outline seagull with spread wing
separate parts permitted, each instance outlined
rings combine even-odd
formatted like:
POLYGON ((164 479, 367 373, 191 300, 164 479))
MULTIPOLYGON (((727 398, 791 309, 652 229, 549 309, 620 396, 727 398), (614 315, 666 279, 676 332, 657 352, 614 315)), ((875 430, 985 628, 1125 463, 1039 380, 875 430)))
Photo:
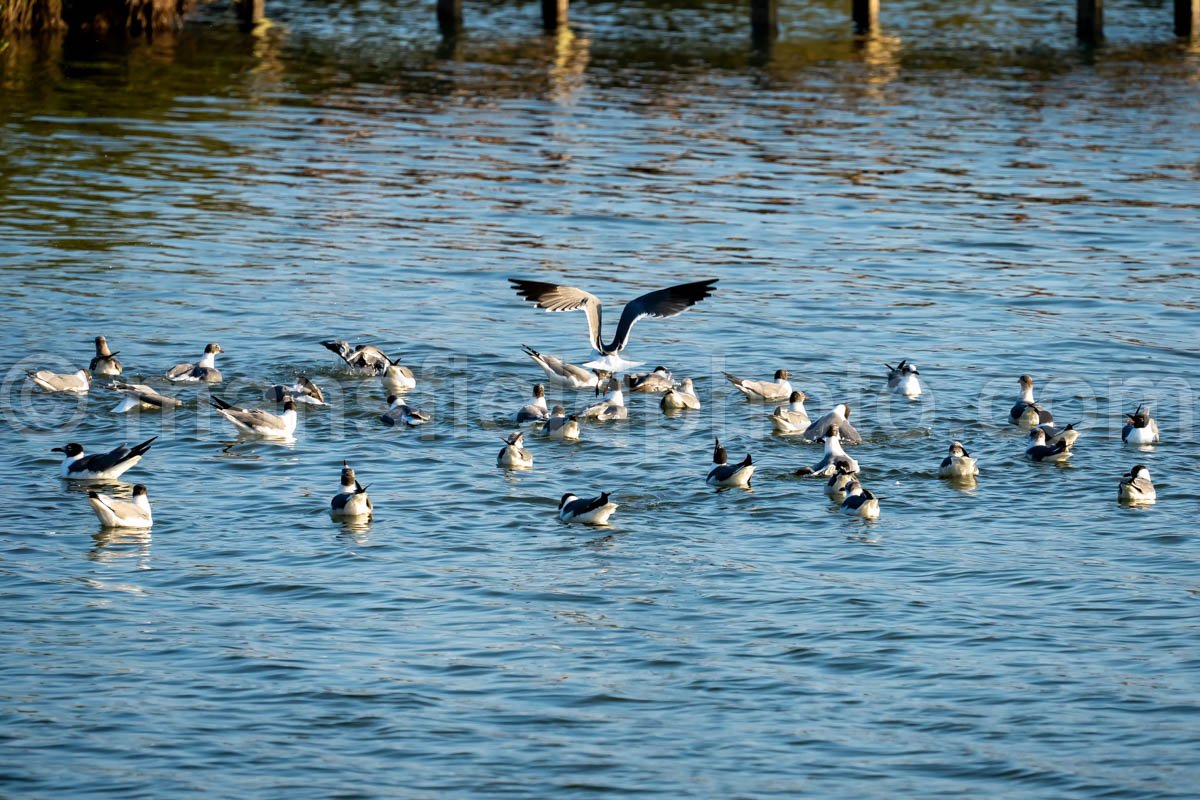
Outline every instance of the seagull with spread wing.
POLYGON ((712 294, 717 278, 677 285, 645 294, 628 303, 623 309, 612 342, 605 345, 601 337, 602 320, 601 303, 597 297, 577 288, 549 283, 519 279, 509 279, 515 290, 521 297, 550 312, 582 310, 586 313, 590 345, 601 354, 600 358, 583 365, 590 368, 618 371, 637 366, 643 362, 628 362, 618 355, 627 346, 633 324, 644 317, 668 318, 676 316, 712 294))

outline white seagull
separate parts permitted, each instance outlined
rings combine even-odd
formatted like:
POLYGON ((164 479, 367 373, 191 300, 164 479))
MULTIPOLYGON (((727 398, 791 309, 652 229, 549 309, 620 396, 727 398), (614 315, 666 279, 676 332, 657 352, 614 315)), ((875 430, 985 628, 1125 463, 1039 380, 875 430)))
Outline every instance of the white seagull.
POLYGON ((888 389, 893 393, 910 398, 915 398, 921 395, 922 391, 919 380, 919 372, 916 366, 903 359, 896 367, 884 363, 888 370, 888 389))
POLYGON ((560 520, 567 523, 574 522, 595 525, 605 525, 612 514, 619 508, 617 504, 609 502, 610 493, 604 492, 599 497, 581 499, 572 493, 567 493, 562 496, 558 505, 558 515, 560 520))
POLYGON ((357 372, 377 376, 383 374, 391 362, 386 355, 378 348, 372 345, 359 345, 353 349, 346 340, 329 340, 320 342, 324 347, 338 355, 347 365, 357 372))
POLYGON ((70 443, 64 447, 52 448, 52 452, 62 452, 64 457, 60 467, 60 473, 63 478, 74 480, 115 480, 139 462, 141 458, 150 448, 155 436, 131 448, 122 445, 108 452, 89 456, 85 455, 84 448, 79 443, 70 443))
POLYGON ((689 378, 684 378, 680 386, 667 390, 660 401, 660 408, 665 412, 688 410, 699 410, 702 406, 694 388, 693 379, 689 378))
POLYGON ((610 378, 607 387, 609 393, 606 398, 597 403, 590 406, 577 414, 578 418, 599 421, 624 420, 628 418, 628 410, 625 405, 620 382, 615 378, 610 378))
POLYGON ((788 378, 790 373, 785 369, 778 369, 774 374, 774 381, 758 381, 742 379, 725 371, 723 375, 748 399, 754 401, 780 401, 788 398, 793 390, 788 378))
POLYGON ((109 389, 123 395, 122 401, 112 409, 113 413, 126 413, 132 410, 150 410, 180 407, 183 403, 177 399, 160 394, 148 385, 114 382, 108 385, 109 389))
POLYGON ((645 294, 628 303, 623 309, 612 341, 606 345, 602 340, 602 324, 601 301, 595 296, 577 288, 549 283, 519 279, 509 279, 515 291, 523 298, 550 312, 584 310, 587 320, 589 345, 601 354, 601 358, 583 365, 615 372, 637 366, 641 363, 625 361, 618 355, 628 344, 632 327, 639 320, 646 317, 667 318, 674 317, 712 294, 717 278, 673 286, 645 294))
POLYGON ((330 508, 331 515, 335 517, 371 517, 373 510, 373 505, 367 493, 367 487, 362 486, 357 480, 353 469, 344 460, 340 481, 340 491, 331 499, 330 508))
POLYGON ((290 399, 302 404, 321 406, 327 405, 322 392, 308 377, 302 375, 298 377, 295 383, 291 386, 277 384, 270 387, 264 392, 265 399, 277 403, 282 403, 290 399))
POLYGON ((550 415, 545 398, 545 387, 541 384, 534 384, 532 394, 532 401, 518 410, 514 416, 515 422, 519 424, 530 422, 545 422, 550 415))
POLYGON ((832 476, 840 469, 853 473, 859 472, 859 466, 857 461, 846 454, 840 443, 840 428, 833 424, 822 438, 825 446, 823 458, 812 467, 802 467, 796 470, 794 474, 800 476, 827 477, 832 476))
POLYGON ((807 397, 802 391, 792 391, 788 399, 788 405, 782 405, 775 408, 770 418, 775 433, 786 434, 803 433, 811 423, 809 416, 804 405, 807 397))
POLYGON ((652 372, 644 374, 631 374, 626 376, 626 381, 631 393, 664 393, 671 390, 675 385, 672 374, 666 367, 658 366, 652 372))
POLYGON ((122 366, 115 353, 110 350, 105 337, 101 335, 94 338, 96 354, 92 359, 89 366, 90 372, 94 375, 109 377, 119 376, 122 372, 122 366))
POLYGON ((224 352, 217 342, 207 344, 201 359, 196 363, 183 363, 175 365, 165 373, 166 379, 175 382, 195 382, 216 383, 222 380, 221 374, 215 367, 215 359, 216 355, 224 352))
POLYGON ((387 399, 389 406, 388 410, 380 417, 381 421, 390 426, 394 426, 401 423, 410 427, 415 427, 432 421, 431 415, 421 409, 410 407, 396 395, 392 394, 387 399))
POLYGON ((153 523, 146 485, 138 484, 133 487, 132 501, 127 501, 94 491, 88 491, 89 503, 99 519, 103 527, 151 529, 153 523))
POLYGON ((976 459, 971 457, 960 442, 956 441, 950 445, 948 454, 939 465, 939 477, 956 480, 972 480, 979 472, 976 459))
POLYGON ((81 369, 73 373, 67 374, 54 373, 48 370, 27 371, 27 376, 38 386, 48 392, 62 392, 78 394, 86 394, 90 388, 90 377, 86 370, 81 369))
POLYGON ((861 444, 862 438, 849 421, 851 410, 847 403, 839 403, 831 411, 823 415, 809 425, 804 432, 804 438, 815 441, 826 437, 829 430, 836 427, 841 440, 848 444, 861 444))
POLYGON ((574 389, 595 388, 602 380, 607 378, 608 373, 604 371, 599 372, 565 362, 554 356, 544 354, 523 344, 522 349, 542 368, 553 383, 574 389))
POLYGON ((1156 491, 1152 483, 1149 470, 1145 465, 1140 464, 1133 467, 1122 479, 1119 484, 1118 499, 1119 503, 1148 505, 1156 502, 1156 491))
POLYGON ((498 466, 510 469, 524 469, 533 467, 533 454, 522 446, 524 434, 517 431, 504 440, 505 446, 499 453, 497 460, 498 466))
POLYGON ((390 357, 384 356, 388 363, 380 375, 380 380, 385 390, 391 393, 401 393, 415 388, 417 381, 411 369, 391 360, 390 357))
POLYGON ((241 433, 271 438, 292 438, 298 421, 294 402, 289 398, 284 401, 282 414, 276 415, 264 410, 235 407, 224 399, 214 395, 210 399, 210 404, 241 433))
POLYGON ((564 407, 557 404, 552 410, 550 416, 543 429, 544 433, 551 438, 577 441, 580 437, 580 427, 575 415, 568 416, 564 407))
POLYGON ((1158 443, 1160 439, 1160 433, 1157 423, 1143 405, 1139 405, 1135 412, 1128 414, 1122 432, 1122 441, 1129 444, 1144 445, 1158 443))
POLYGON ((1039 425, 1053 422, 1053 416, 1051 412, 1036 402, 1033 393, 1033 378, 1026 374, 1019 377, 1021 393, 1018 399, 1010 410, 1009 422, 1016 425, 1025 430, 1031 429, 1039 425))

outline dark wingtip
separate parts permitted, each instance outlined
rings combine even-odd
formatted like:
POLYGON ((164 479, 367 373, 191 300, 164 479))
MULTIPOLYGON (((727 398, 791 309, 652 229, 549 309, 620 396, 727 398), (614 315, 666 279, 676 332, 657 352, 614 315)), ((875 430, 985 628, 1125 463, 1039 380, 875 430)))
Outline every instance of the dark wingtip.
POLYGON ((742 463, 743 467, 752 465, 752 458, 751 454, 747 454, 744 459, 742 463))
POLYGON ((88 497, 92 499, 99 499, 99 493, 91 489, 88 493, 88 497))

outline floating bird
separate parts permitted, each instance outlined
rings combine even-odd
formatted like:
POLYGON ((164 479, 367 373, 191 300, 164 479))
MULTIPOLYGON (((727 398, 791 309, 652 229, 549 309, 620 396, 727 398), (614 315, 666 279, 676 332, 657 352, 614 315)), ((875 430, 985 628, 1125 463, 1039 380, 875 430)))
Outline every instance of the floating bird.
POLYGON ((505 446, 499 453, 497 461, 498 466, 506 468, 531 468, 533 464, 533 454, 522 447, 524 434, 520 432, 515 432, 505 439, 505 446))
POLYGON ((684 410, 698 410, 702 407, 700 401, 695 391, 692 378, 684 378, 679 387, 672 388, 667 390, 660 401, 660 408, 665 412, 684 410))
POLYGON ((545 388, 543 384, 535 384, 533 388, 532 401, 517 411, 514 418, 518 424, 530 422, 544 422, 550 417, 545 396, 545 388))
POLYGON ((122 366, 115 353, 110 350, 105 337, 101 335, 94 338, 96 354, 92 359, 89 366, 90 372, 94 375, 109 377, 119 376, 122 372, 122 366))
POLYGON ((888 388, 892 393, 911 398, 917 398, 922 392, 919 380, 919 371, 915 365, 903 360, 895 367, 885 363, 888 370, 888 388))
POLYGON ((672 374, 666 367, 658 366, 651 372, 644 374, 626 376, 626 381, 631 393, 664 393, 671 390, 675 384, 672 374))
POLYGON ((848 485, 855 480, 854 473, 848 470, 845 464, 837 463, 835 467, 835 471, 830 477, 824 488, 824 492, 831 501, 839 504, 846 498, 848 485))
POLYGON ((1033 391, 1033 378, 1026 374, 1019 377, 1019 384, 1021 388, 1021 394, 1010 411, 1009 419, 1010 423, 1015 424, 1023 429, 1028 430, 1042 424, 1053 423, 1053 414, 1034 400, 1033 391))
POLYGON ((857 481, 853 480, 846 487, 846 496, 840 506, 841 513, 869 520, 877 519, 880 514, 879 503, 877 498, 857 481))
POLYGON ((429 422, 433 419, 430 414, 421 409, 408 406, 403 400, 393 394, 387 398, 389 409, 380 417, 381 421, 390 426, 394 426, 401 423, 410 427, 415 427, 429 422))
POLYGON ((1047 444, 1054 445, 1061 441, 1065 442, 1069 447, 1073 447, 1081 432, 1075 428, 1080 422, 1071 423, 1061 428, 1057 427, 1052 423, 1048 423, 1037 426, 1045 433, 1047 444))
POLYGON ((595 525, 605 525, 613 513, 618 508, 617 504, 609 502, 610 493, 604 492, 598 497, 586 499, 579 499, 574 493, 567 493, 562 496, 558 506, 558 515, 561 521, 569 523, 574 522, 595 525))
POLYGON ((857 473, 859 469, 858 462, 846 454, 840 443, 840 428, 836 425, 831 425, 822 439, 825 446, 823 458, 815 465, 811 467, 800 467, 794 474, 800 476, 829 477, 836 473, 840 468, 851 473, 857 473))
POLYGON ((357 372, 376 376, 384 374, 391 362, 385 354, 378 348, 372 345, 359 345, 352 349, 348 342, 344 340, 330 340, 320 342, 324 347, 338 355, 350 368, 357 372))
POLYGON ((196 364, 186 363, 178 364, 167 371, 165 375, 166 379, 176 382, 194 382, 216 383, 222 380, 221 374, 215 367, 215 359, 216 355, 224 352, 218 343, 208 343, 200 360, 196 364))
POLYGON ((949 446, 949 453, 941 462, 938 473, 941 478, 960 480, 970 480, 979 474, 977 460, 971 457, 960 442, 956 441, 949 446))
POLYGON ((330 512, 334 517, 354 517, 371 516, 373 511, 373 505, 367 493, 367 487, 362 486, 357 480, 353 469, 344 460, 340 481, 340 491, 331 499, 330 512))
POLYGON ((577 414, 577 418, 599 421, 624 420, 628 418, 628 410, 624 403, 623 393, 620 382, 615 378, 610 378, 607 385, 608 395, 601 401, 590 406, 577 414))
POLYGON ((788 399, 788 405, 782 405, 775 408, 770 418, 774 431, 781 434, 803 433, 811 423, 804 404, 808 397, 801 391, 792 391, 788 399))
POLYGON ((605 371, 590 370, 576 365, 567 363, 554 356, 543 354, 523 344, 522 349, 542 368, 553 383, 574 389, 594 388, 600 383, 602 379, 606 380, 609 374, 605 371))
POLYGON ((177 399, 160 394, 149 386, 142 384, 129 384, 118 382, 113 382, 106 387, 123 395, 122 401, 112 409, 113 413, 126 413, 132 410, 149 410, 180 407, 183 403, 177 399))
POLYGON ((387 364, 380 376, 381 383, 387 392, 394 393, 399 393, 411 390, 416 386, 416 379, 411 369, 392 360, 388 357, 384 356, 387 360, 387 364))
POLYGON ((296 427, 297 416, 292 398, 285 399, 282 414, 276 415, 264 410, 235 407, 224 399, 214 395, 210 399, 210 404, 225 418, 236 427, 239 433, 272 438, 292 438, 296 427))
POLYGON ((133 528, 147 529, 153 526, 152 514, 146 486, 142 484, 136 484, 133 489, 132 501, 126 501, 95 491, 88 491, 89 503, 104 527, 133 528))
POLYGON ((788 378, 790 373, 785 369, 779 369, 774 374, 774 382, 764 381, 745 380, 726 372, 722 373, 747 399, 754 401, 780 401, 788 398, 793 390, 788 378))
POLYGON ((86 370, 81 369, 73 373, 65 374, 54 373, 48 370, 28 371, 27 375, 36 385, 48 392, 62 392, 78 394, 86 394, 90 388, 90 377, 86 370))
POLYGON ((836 426, 841 440, 848 444, 861 444, 862 438, 849 421, 851 410, 848 404, 841 403, 834 406, 832 410, 811 423, 804 433, 804 438, 815 441, 828 437, 828 431, 836 426))
POLYGON ((580 427, 575 415, 568 416, 564 407, 557 404, 552 410, 550 416, 543 429, 544 433, 552 438, 576 441, 580 439, 580 427))
POLYGON ((302 404, 321 406, 327 405, 322 392, 307 376, 299 376, 292 386, 277 384, 270 387, 264 393, 265 399, 277 403, 282 403, 290 399, 302 404))
POLYGON ((1152 483, 1149 470, 1145 465, 1137 464, 1120 480, 1118 495, 1118 502, 1128 504, 1152 504, 1156 502, 1156 491, 1152 483))
POLYGON ((1160 442, 1160 434, 1158 425, 1143 405, 1139 405, 1136 411, 1126 416, 1126 420, 1122 432, 1122 441, 1126 443, 1140 445, 1154 444, 1160 442))
POLYGON ((61 452, 65 455, 59 469, 63 478, 74 480, 115 480, 139 462, 141 458, 150 448, 155 436, 131 448, 122 445, 108 452, 89 456, 85 455, 83 446, 77 443, 70 443, 64 447, 52 448, 52 452, 61 452))
POLYGON ((1033 428, 1030 432, 1030 445, 1025 452, 1026 457, 1035 462, 1065 462, 1072 454, 1070 447, 1065 441, 1060 441, 1054 445, 1047 445, 1045 433, 1041 428, 1033 428))
POLYGON ((712 294, 717 278, 673 286, 645 294, 628 303, 623 309, 612 342, 605 345, 601 339, 602 317, 600 300, 594 295, 573 287, 529 280, 510 279, 513 289, 523 298, 550 312, 584 310, 587 320, 589 345, 601 354, 601 358, 583 366, 608 370, 613 372, 638 366, 638 362, 627 362, 618 355, 628 344, 632 326, 644 317, 668 318, 676 316, 712 294))
POLYGON ((741 463, 733 464, 728 464, 727 452, 720 442, 718 437, 715 442, 713 460, 714 465, 706 477, 706 483, 711 486, 722 488, 748 488, 755 469, 751 455, 747 454, 741 463))

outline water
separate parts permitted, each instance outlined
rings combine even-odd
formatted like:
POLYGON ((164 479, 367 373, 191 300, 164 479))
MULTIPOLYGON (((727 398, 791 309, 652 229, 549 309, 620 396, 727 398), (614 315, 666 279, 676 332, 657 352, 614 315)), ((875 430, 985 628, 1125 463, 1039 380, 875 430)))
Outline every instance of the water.
POLYGON ((572 35, 538 36, 536 3, 467 4, 468 36, 441 44, 427 3, 279 3, 265 34, 243 38, 220 8, 179 34, 128 47, 14 43, 0 55, 0 233, 4 531, 1 535, 3 793, 23 797, 337 796, 1190 797, 1200 779, 1196 425, 1200 52, 1173 43, 1163 3, 1109 2, 1107 46, 1093 53, 1072 47, 1072 9, 1017 2, 985 3, 978 18, 931 3, 885 3, 883 37, 855 45, 841 3, 783 4, 783 38, 770 53, 751 51, 741 5, 575 3, 572 35), (587 428, 579 445, 531 440, 535 469, 508 475, 493 466, 507 422, 539 375, 518 344, 586 360, 582 315, 540 315, 510 293, 507 276, 559 278, 598 291, 611 309, 642 291, 697 277, 720 277, 716 296, 676 320, 639 322, 628 356, 696 377, 704 411, 666 420, 647 397, 633 397, 630 423, 587 428), (152 377, 219 340, 225 396, 252 405, 264 385, 309 374, 335 401, 305 413, 295 444, 238 441, 192 387, 177 415, 112 416, 107 392, 80 400, 31 394, 20 370, 85 366, 95 334, 106 333, 131 375, 152 377), (782 366, 819 412, 844 399, 868 441, 852 450, 884 511, 874 525, 844 518, 792 469, 818 460, 819 447, 771 436, 764 409, 731 397, 720 370, 762 378, 782 366), (95 450, 154 435, 160 440, 127 479, 149 484, 157 521, 151 534, 100 531, 81 487, 60 484, 52 447, 78 440, 95 450), (438 418, 424 431, 383 429, 379 385, 345 376, 318 339, 375 342, 413 366, 421 383, 410 397, 438 418), (1023 371, 1060 418, 1086 430, 1068 468, 1025 464, 1022 437, 1002 422, 1023 371), (337 525, 325 512, 345 458, 369 485, 378 513, 369 525, 337 525), (713 434, 760 464, 753 491, 715 492, 704 486, 713 434), (621 506, 608 530, 561 526, 553 517, 558 496, 610 489, 621 506), (953 437, 978 456, 984 475, 971 491, 939 483, 935 469, 953 437), (1166 441, 1143 451, 1120 446, 1121 415, 1145 400, 1156 410, 1166 441), (1115 483, 1136 462, 1150 465, 1161 501, 1148 510, 1118 507, 1115 483), (915 404, 882 395, 883 361, 918 363, 928 392, 915 404))

